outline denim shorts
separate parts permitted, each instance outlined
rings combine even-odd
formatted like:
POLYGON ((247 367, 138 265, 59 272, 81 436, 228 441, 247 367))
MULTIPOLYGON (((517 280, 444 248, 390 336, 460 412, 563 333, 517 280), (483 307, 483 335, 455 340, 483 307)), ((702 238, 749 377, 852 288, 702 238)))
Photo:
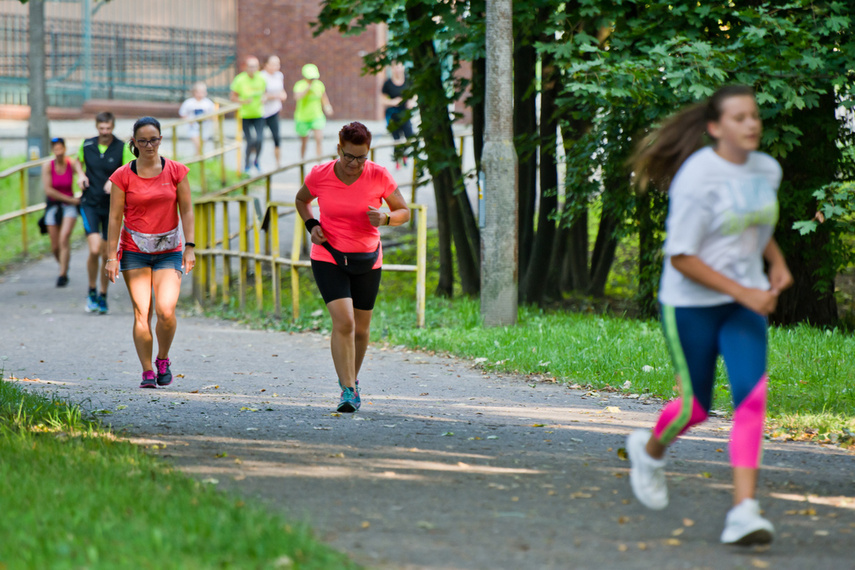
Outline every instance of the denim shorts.
POLYGON ((52 226, 61 225, 63 218, 77 218, 78 214, 77 206, 65 203, 48 205, 45 211, 45 224, 48 226, 52 226))
POLYGON ((182 269, 183 253, 179 251, 153 254, 127 251, 123 251, 120 263, 120 271, 143 268, 149 268, 153 271, 165 269, 173 269, 183 273, 182 269))

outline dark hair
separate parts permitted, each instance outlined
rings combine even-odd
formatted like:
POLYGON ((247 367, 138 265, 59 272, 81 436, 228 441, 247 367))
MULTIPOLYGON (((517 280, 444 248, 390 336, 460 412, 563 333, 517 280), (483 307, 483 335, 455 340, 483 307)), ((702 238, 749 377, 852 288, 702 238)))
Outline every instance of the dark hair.
MULTIPOLYGON (((138 119, 133 126, 133 137, 136 138, 136 132, 141 128, 145 126, 154 126, 160 135, 161 133, 161 125, 158 120, 149 116, 138 119)), ((128 144, 130 149, 134 156, 139 157, 139 152, 132 139, 128 144)))
POLYGON ((115 117, 110 111, 104 111, 96 115, 95 119, 96 125, 100 123, 110 123, 115 125, 115 117))
POLYGON ((706 132, 707 122, 715 122, 720 120, 724 101, 735 96, 755 96, 752 87, 741 85, 728 85, 720 88, 705 102, 690 106, 667 119, 660 127, 649 134, 640 142, 629 162, 635 176, 635 181, 641 190, 645 190, 649 181, 662 190, 667 189, 673 177, 687 158, 694 152, 704 146, 705 142, 704 136, 711 136, 706 132))
POLYGON ((347 142, 357 145, 365 144, 370 148, 372 137, 370 132, 365 125, 359 122, 352 122, 342 127, 339 133, 340 144, 347 142))
POLYGON ((60 137, 56 137, 51 139, 50 144, 51 142, 51 145, 57 144, 61 144, 64 146, 66 145, 65 140, 65 139, 60 137))

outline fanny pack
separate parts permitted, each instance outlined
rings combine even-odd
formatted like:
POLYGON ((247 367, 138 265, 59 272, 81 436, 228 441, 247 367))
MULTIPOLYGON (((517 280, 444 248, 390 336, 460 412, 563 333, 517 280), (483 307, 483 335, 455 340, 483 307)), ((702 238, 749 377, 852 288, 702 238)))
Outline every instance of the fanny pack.
POLYGON ((347 273, 351 275, 359 275, 364 274, 372 270, 379 256, 381 246, 379 242, 377 248, 372 252, 342 252, 336 249, 327 241, 320 244, 328 250, 333 257, 337 265, 347 273))
POLYGON ((134 231, 123 225, 122 229, 129 234, 133 241, 141 252, 151 254, 164 252, 177 249, 181 246, 179 227, 177 225, 174 229, 164 233, 152 234, 148 234, 134 231))

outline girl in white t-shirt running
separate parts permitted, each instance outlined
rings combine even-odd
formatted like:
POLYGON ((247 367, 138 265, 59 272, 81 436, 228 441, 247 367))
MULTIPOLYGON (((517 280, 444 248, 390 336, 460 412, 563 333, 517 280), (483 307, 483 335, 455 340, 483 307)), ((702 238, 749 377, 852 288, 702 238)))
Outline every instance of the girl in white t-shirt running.
POLYGON ((721 543, 746 545, 768 543, 773 539, 774 526, 762 516, 755 495, 761 452, 766 403, 767 316, 774 311, 779 294, 793 283, 784 257, 772 236, 778 215, 777 191, 781 178, 781 167, 771 156, 757 151, 763 129, 752 89, 739 85, 720 88, 708 101, 679 112, 642 143, 632 162, 640 185, 652 180, 661 188, 669 188, 669 209, 666 222, 665 259, 659 294, 663 329, 676 371, 680 397, 665 406, 653 430, 636 430, 628 436, 627 448, 631 464, 630 484, 637 499, 650 509, 663 509, 669 503, 664 471, 666 448, 683 432, 706 419, 711 409, 717 357, 721 354, 727 367, 734 407, 729 456, 734 470, 734 501, 721 536, 721 543), (713 146, 703 146, 705 133, 713 140, 713 146), (764 258, 768 264, 768 277, 763 270, 764 258))

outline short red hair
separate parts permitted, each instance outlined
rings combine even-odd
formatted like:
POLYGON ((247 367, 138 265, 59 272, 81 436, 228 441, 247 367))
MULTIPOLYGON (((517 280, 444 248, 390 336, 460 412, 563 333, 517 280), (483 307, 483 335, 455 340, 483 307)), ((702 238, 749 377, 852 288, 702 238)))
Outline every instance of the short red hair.
POLYGON ((370 132, 365 125, 359 122, 352 122, 342 127, 339 133, 340 144, 347 142, 357 145, 365 144, 370 148, 372 137, 370 132))

